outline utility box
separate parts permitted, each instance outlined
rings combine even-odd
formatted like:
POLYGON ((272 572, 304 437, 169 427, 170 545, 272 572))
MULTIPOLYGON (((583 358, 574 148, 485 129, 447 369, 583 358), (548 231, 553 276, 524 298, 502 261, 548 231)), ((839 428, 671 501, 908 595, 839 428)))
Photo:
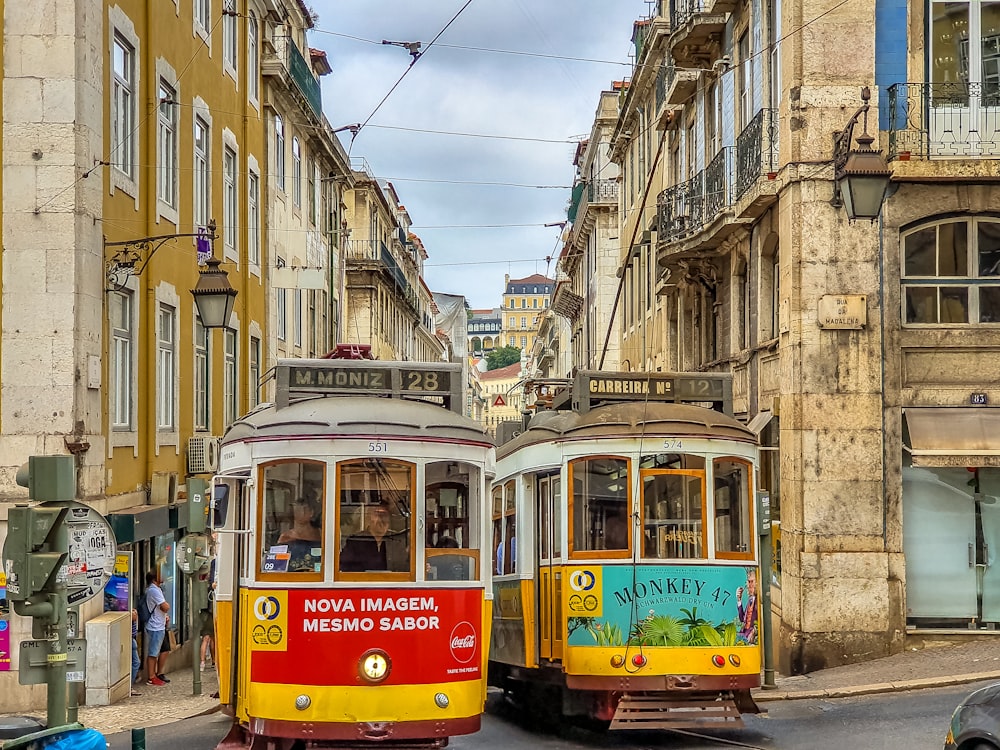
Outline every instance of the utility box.
POLYGON ((86 703, 91 706, 112 704, 131 695, 131 611, 120 612, 107 612, 88 621, 85 626, 87 643, 86 703))

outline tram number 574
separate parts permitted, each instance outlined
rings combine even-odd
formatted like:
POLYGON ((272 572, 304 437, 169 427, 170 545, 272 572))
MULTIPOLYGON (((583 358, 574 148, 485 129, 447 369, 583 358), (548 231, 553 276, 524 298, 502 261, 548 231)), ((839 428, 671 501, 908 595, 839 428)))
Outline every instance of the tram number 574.
POLYGON ((368 449, 370 453, 375 453, 384 454, 388 452, 388 444, 384 442, 373 441, 369 443, 368 449))

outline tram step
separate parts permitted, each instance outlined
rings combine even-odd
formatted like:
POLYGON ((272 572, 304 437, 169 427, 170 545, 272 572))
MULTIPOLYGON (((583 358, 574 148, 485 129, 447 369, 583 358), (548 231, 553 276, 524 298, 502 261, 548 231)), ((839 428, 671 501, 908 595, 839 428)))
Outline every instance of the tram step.
POLYGON ((736 728, 744 727, 741 715, 732 696, 706 696, 676 697, 652 694, 624 694, 620 700, 609 729, 627 729, 631 730, 658 729, 706 728, 722 726, 736 728))

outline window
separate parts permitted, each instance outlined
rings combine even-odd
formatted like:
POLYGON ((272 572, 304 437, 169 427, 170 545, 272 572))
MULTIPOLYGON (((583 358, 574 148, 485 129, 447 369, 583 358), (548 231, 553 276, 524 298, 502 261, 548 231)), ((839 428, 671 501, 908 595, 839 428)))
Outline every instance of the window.
POLYGON ((292 460, 263 465, 261 469, 261 485, 263 489, 262 517, 259 521, 261 530, 260 572, 266 574, 294 574, 298 577, 310 574, 317 579, 321 578, 323 570, 325 487, 325 465, 317 461, 296 461, 292 460))
POLYGON ((111 419, 113 430, 132 430, 133 376, 133 363, 134 331, 131 292, 110 292, 109 306, 113 345, 110 371, 111 419))
POLYGON ((210 29, 210 0, 194 0, 194 20, 202 29, 206 31, 210 29))
POLYGON ((509 346, 516 346, 516 337, 514 336, 509 336, 509 346))
POLYGON ((134 178, 135 146, 135 49, 121 36, 115 33, 112 55, 113 74, 112 93, 112 128, 110 150, 111 160, 115 167, 130 178, 134 178))
POLYGON ((196 227, 205 227, 209 224, 210 212, 210 183, 209 162, 210 152, 209 129, 208 124, 201 117, 196 117, 194 123, 194 172, 193 177, 194 191, 194 222, 196 227))
POLYGON ((520 308, 525 310, 527 306, 525 298, 522 298, 518 301, 520 301, 520 308))
POLYGON ((945 324, 1000 323, 1000 221, 985 219, 961 219, 917 228, 903 235, 901 242, 903 259, 901 264, 903 317, 904 324, 945 324))
POLYGON ((293 136, 292 145, 293 166, 292 183, 292 192, 293 202, 295 206, 300 207, 302 200, 301 184, 302 174, 302 170, 301 149, 299 139, 293 136))
POLYGON ((224 149, 223 174, 223 196, 224 200, 223 211, 224 229, 223 233, 224 253, 230 257, 237 257, 237 157, 235 151, 227 145, 224 149))
POLYGON ((643 557, 655 559, 699 559, 707 557, 703 510, 705 463, 703 458, 678 454, 656 454, 642 457, 640 476, 642 484, 643 557))
POLYGON ((526 328, 527 324, 527 317, 525 316, 521 316, 520 321, 520 325, 522 329, 526 328))
POLYGON ((930 39, 929 80, 954 83, 934 91, 935 105, 971 106, 971 100, 978 99, 983 105, 993 107, 1000 105, 1000 10, 1000 4, 986 0, 946 1, 935 0, 932 4, 930 39))
POLYGON ((279 116, 275 114, 275 175, 277 187, 283 192, 285 191, 285 172, 286 168, 285 159, 285 141, 283 123, 279 116))
POLYGON ((521 349, 525 348, 527 344, 527 337, 525 336, 521 336, 520 339, 520 345, 521 349))
POLYGON ((317 222, 316 178, 315 168, 311 163, 307 163, 307 213, 310 223, 315 226, 317 222))
POLYGON ((250 263, 256 265, 260 265, 260 176, 251 170, 248 174, 248 204, 247 227, 248 259, 250 263))
POLYGON ((752 553, 751 500, 753 496, 751 485, 751 469, 748 462, 737 459, 724 458, 713 461, 714 508, 715 518, 715 548, 719 557, 751 559, 752 553))
MULTIPOLYGON (((276 288, 276 328, 277 338, 282 341, 285 341, 287 337, 287 290, 283 288, 276 288)), ((283 262, 279 259, 278 268, 283 267, 283 262)))
POLYGON ((259 393, 260 381, 261 353, 261 339, 251 336, 249 344, 249 371, 248 394, 248 406, 251 410, 260 403, 259 393))
POLYGON ((738 41, 739 69, 739 105, 741 118, 740 126, 746 129, 753 117, 753 60, 751 55, 749 30, 744 30, 738 41))
POLYGON ((209 346, 208 329, 205 328, 200 319, 196 319, 194 337, 194 426, 196 430, 208 431, 210 426, 208 392, 208 387, 210 380, 209 346))
POLYGON ((159 90, 158 125, 158 199, 172 208, 177 208, 177 110, 176 91, 161 79, 159 90))
POLYGON ((302 346, 303 311, 302 289, 295 289, 293 295, 293 346, 302 346))
POLYGON ((176 427, 174 414, 176 398, 175 378, 176 358, 176 312, 174 307, 160 304, 158 326, 157 379, 157 425, 160 430, 172 430, 176 427))
POLYGON ((476 580, 478 576, 478 565, 480 540, 472 508, 479 504, 470 503, 470 493, 478 494, 479 469, 472 465, 443 461, 426 464, 425 471, 426 480, 425 537, 426 576, 430 580, 476 580))
POLYGON ((532 302, 532 308, 537 310, 538 306, 538 299, 533 297, 532 302))
POLYGON ((516 325, 516 319, 513 315, 509 319, 509 327, 512 328, 516 325))
POLYGON ((224 411, 224 423, 227 427, 235 421, 238 415, 237 370, 237 341, 236 332, 227 328, 224 332, 224 380, 223 389, 224 411))
POLYGON ((257 18, 252 14, 248 16, 247 43, 247 89, 249 99, 255 102, 259 100, 259 30, 257 18))
POLYGON ((626 458, 609 457, 590 457, 570 462, 569 469, 572 509, 571 553, 606 551, 624 552, 630 548, 629 532, 630 526, 629 478, 630 462, 626 458))
POLYGON ((384 577, 408 580, 413 569, 411 556, 413 528, 410 523, 415 487, 415 466, 408 463, 375 458, 338 463, 337 486, 340 490, 338 514, 338 571, 350 574, 376 574, 384 577))
POLYGON ((780 266, 778 249, 776 246, 772 261, 771 284, 771 338, 779 337, 780 329, 779 315, 780 311, 780 266))
POLYGON ((237 68, 238 43, 237 30, 237 22, 239 17, 236 0, 224 0, 224 5, 222 22, 223 44, 223 64, 234 72, 237 68))

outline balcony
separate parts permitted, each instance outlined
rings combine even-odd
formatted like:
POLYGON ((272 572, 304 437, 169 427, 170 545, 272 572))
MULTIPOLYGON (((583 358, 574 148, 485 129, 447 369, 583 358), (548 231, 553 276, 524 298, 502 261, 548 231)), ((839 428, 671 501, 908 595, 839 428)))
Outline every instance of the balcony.
POLYGON ((700 72, 695 70, 677 68, 671 57, 665 68, 666 74, 666 82, 665 103, 671 105, 681 105, 690 100, 693 96, 697 88, 700 72))
POLYGON ((778 165, 778 132, 776 111, 769 109, 761 109, 736 139, 736 177, 735 194, 738 218, 757 218, 776 201, 778 184, 775 178, 778 165))
POLYGON ((686 49, 683 62, 691 62, 693 56, 707 52, 708 43, 721 37, 726 27, 726 16, 735 6, 735 0, 670 0, 670 27, 672 31, 669 43, 670 51, 686 49))
POLYGON ((657 202, 658 243, 669 244, 687 239, 705 230, 719 220, 723 219, 734 199, 734 148, 725 146, 716 155, 706 168, 689 180, 662 191, 657 202))
POLYGON ((310 63, 305 59, 292 39, 286 36, 274 36, 270 41, 270 46, 266 45, 261 64, 262 75, 282 78, 285 85, 292 93, 297 93, 316 117, 322 118, 322 102, 320 84, 313 75, 310 63))
POLYGON ((613 179, 600 179, 588 183, 587 190, 587 199, 588 203, 593 204, 616 205, 618 201, 619 189, 618 181, 613 179))
MULTIPOLYGON (((905 165, 900 163, 915 160, 990 160, 1000 158, 1000 89, 994 84, 937 83, 896 83, 888 88, 889 141, 888 158, 895 161, 893 168, 897 178, 902 173, 908 176, 929 175, 929 165, 905 165)), ((970 164, 972 174, 962 175, 972 178, 997 175, 997 164, 984 164, 978 168, 970 164)))

